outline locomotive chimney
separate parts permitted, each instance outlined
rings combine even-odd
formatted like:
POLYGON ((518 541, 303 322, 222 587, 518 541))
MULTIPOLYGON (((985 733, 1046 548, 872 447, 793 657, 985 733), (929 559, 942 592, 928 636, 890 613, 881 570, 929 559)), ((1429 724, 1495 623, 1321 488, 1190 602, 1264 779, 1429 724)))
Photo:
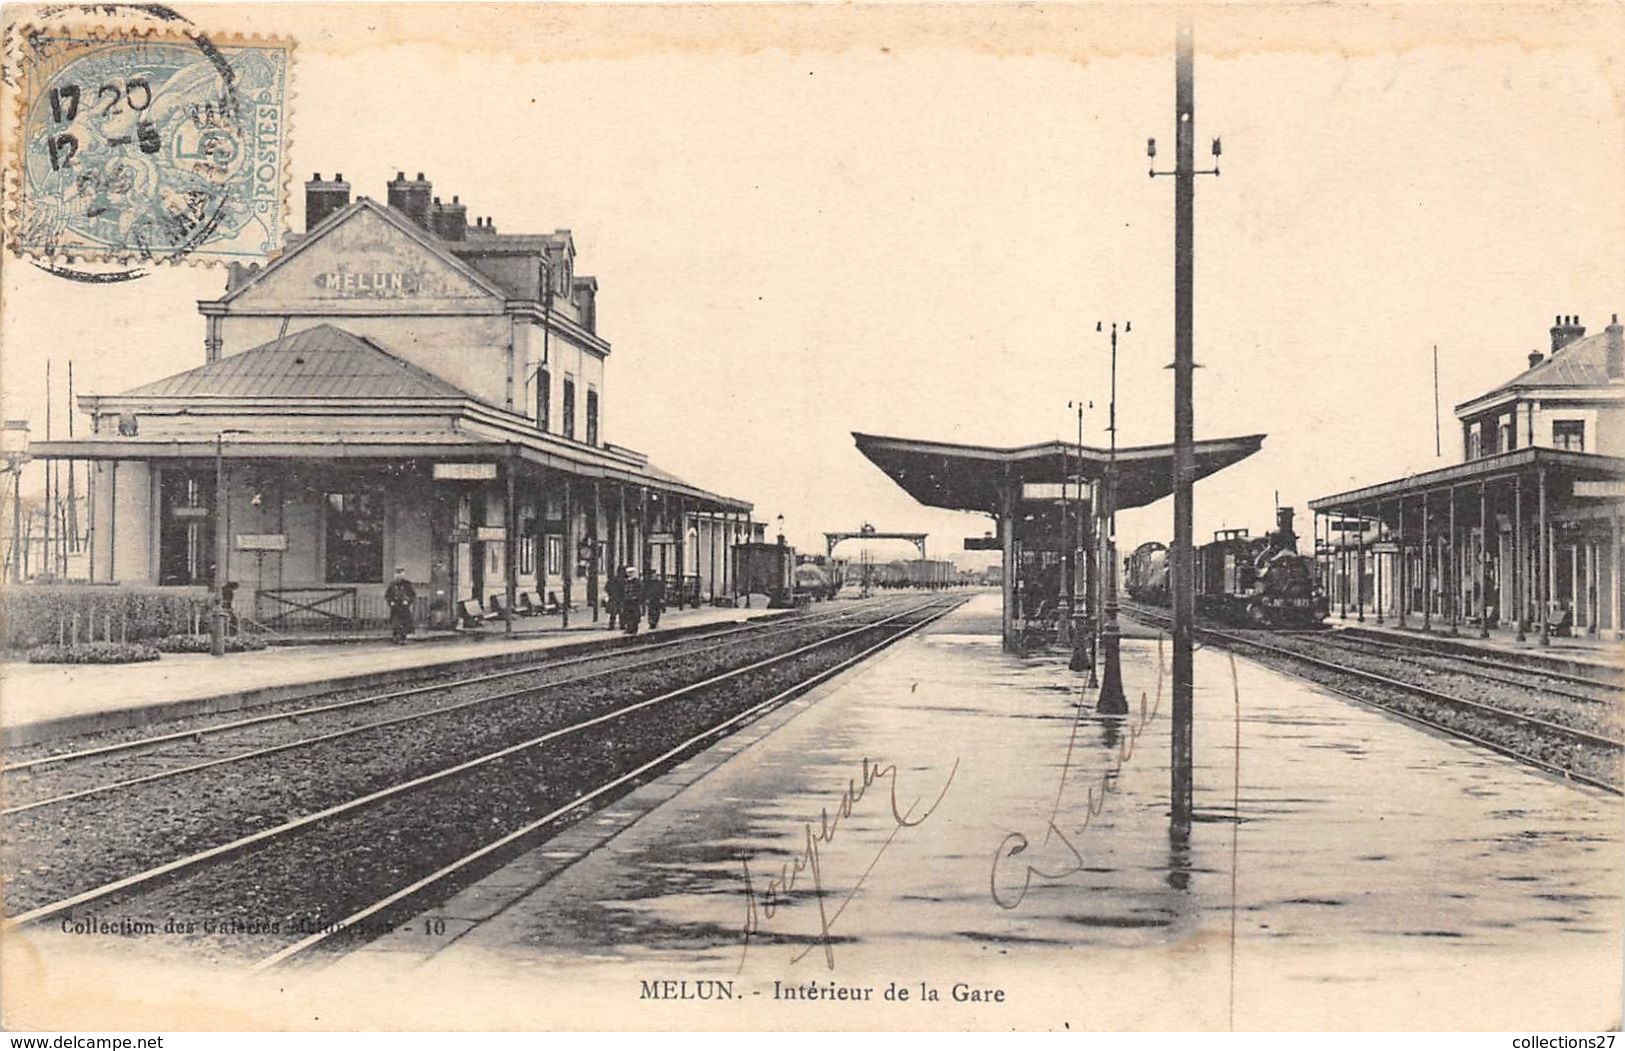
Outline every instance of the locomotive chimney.
POLYGON ((1298 545, 1298 534, 1292 530, 1292 520, 1298 515, 1289 507, 1276 507, 1276 532, 1282 547, 1293 547, 1294 550, 1298 545))

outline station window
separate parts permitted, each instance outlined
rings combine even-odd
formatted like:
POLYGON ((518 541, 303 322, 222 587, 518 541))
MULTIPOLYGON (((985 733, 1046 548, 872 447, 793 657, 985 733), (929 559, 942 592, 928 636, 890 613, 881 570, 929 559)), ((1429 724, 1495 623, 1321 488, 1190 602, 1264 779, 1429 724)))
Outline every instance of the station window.
POLYGON ((563 539, 561 535, 555 534, 546 535, 546 571, 548 575, 553 576, 559 575, 562 570, 563 539))
POLYGON ((1552 423, 1552 441, 1554 447, 1571 451, 1584 452, 1584 435, 1585 425, 1583 420, 1557 420, 1552 423))
POLYGON ((518 564, 517 571, 523 575, 529 575, 535 572, 537 537, 528 533, 521 536, 516 546, 518 555, 518 564))
POLYGON ((595 446, 599 445, 599 395, 596 389, 589 387, 586 398, 586 443, 595 446))
POLYGON ((536 389, 536 417, 538 429, 544 433, 550 430, 550 371, 544 366, 537 372, 536 389))
POLYGON ((349 490, 325 493, 326 580, 330 583, 378 583, 383 581, 383 545, 384 523, 382 492, 375 487, 357 487, 349 490))
POLYGON ((565 438, 571 439, 575 438, 575 382, 573 378, 567 375, 563 382, 562 409, 562 433, 565 438))

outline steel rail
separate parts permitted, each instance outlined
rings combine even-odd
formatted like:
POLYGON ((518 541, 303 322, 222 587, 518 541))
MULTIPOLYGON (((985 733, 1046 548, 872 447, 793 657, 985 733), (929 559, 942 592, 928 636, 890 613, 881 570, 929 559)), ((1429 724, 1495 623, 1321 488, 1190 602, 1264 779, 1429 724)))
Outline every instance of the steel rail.
POLYGON ((321 945, 329 939, 409 899, 463 871, 482 860, 527 839, 582 806, 645 775, 737 724, 766 712, 860 662, 947 614, 966 600, 960 599, 935 611, 923 619, 827 669, 821 671, 691 737, 650 760, 488 844, 481 847, 346 917, 258 962, 250 970, 255 974, 278 966, 321 945))
MULTIPOLYGON (((623 664, 484 697, 470 699, 312 736, 262 747, 9 806, 0 810, 1 817, 49 806, 314 745, 370 731, 452 713, 464 709, 518 699, 529 694, 662 663, 667 658, 661 657, 623 664)), ((261 717, 261 721, 279 721, 298 718, 314 710, 323 712, 442 690, 447 690, 527 671, 534 674, 625 654, 636 654, 696 640, 687 637, 650 647, 623 649, 552 663, 544 663, 514 672, 497 673, 403 692, 280 715, 261 717)), ((849 610, 811 620, 798 619, 794 624, 773 623, 771 627, 752 636, 755 640, 818 626, 853 615, 856 611, 849 610)), ((687 652, 703 653, 722 648, 727 642, 716 642, 717 635, 706 634, 697 641, 709 643, 687 652)), ((164 735, 167 741, 194 738, 194 733, 164 735)))
MULTIPOLYGON (((1427 649, 1374 643, 1368 638, 1341 638, 1335 633, 1324 633, 1318 637, 1350 653, 1393 660, 1447 674, 1459 674, 1498 684, 1536 690, 1543 694, 1595 705, 1609 705, 1617 703, 1607 698, 1500 674, 1443 666, 1440 661, 1473 659, 1427 649), (1361 649, 1369 645, 1373 648, 1361 649)), ((1530 677, 1550 677, 1544 671, 1492 664, 1499 671, 1511 670, 1530 677)), ((1594 679, 1588 684, 1599 689, 1619 689, 1594 679)))
POLYGON ((0 767, 0 775, 29 771, 47 766, 83 760, 281 721, 399 700, 457 686, 471 685, 626 655, 631 655, 748 632, 758 632, 766 629, 781 630, 853 615, 856 610, 843 610, 838 613, 827 611, 796 619, 796 625, 784 625, 779 618, 753 620, 745 624, 728 626, 713 632, 701 632, 642 645, 621 646, 603 651, 554 660, 543 658, 520 666, 447 682, 434 683, 329 704, 277 711, 222 723, 41 757, 0 767))
MULTIPOLYGON (((1422 685, 1406 682, 1366 670, 1347 666, 1292 650, 1210 628, 1200 628, 1200 634, 1275 654, 1284 658, 1433 700, 1449 706, 1487 715, 1515 725, 1534 726, 1571 739, 1604 747, 1625 750, 1625 741, 1480 702, 1443 693, 1422 685)), ((1336 687, 1285 669, 1278 669, 1342 695, 1403 715, 1411 720, 1484 745, 1504 754, 1562 773, 1567 777, 1620 793, 1619 788, 1558 767, 1481 739, 1465 731, 1394 709, 1369 698, 1360 698, 1336 687)), ((1136 614, 1153 621, 1157 615, 1137 610, 1136 614)))
MULTIPOLYGON (((1458 661, 1528 675, 1536 675, 1576 685, 1589 686, 1617 692, 1625 692, 1625 686, 1619 682, 1593 677, 1562 672, 1555 669, 1540 668, 1538 664, 1524 665, 1492 657, 1452 652, 1415 644, 1405 639, 1387 639, 1364 635, 1343 637, 1343 632, 1334 629, 1321 634, 1344 643, 1370 644, 1382 648, 1397 649, 1445 660, 1458 661)), ((1605 703, 1609 702, 1596 698, 1584 698, 1605 703)))
POLYGON ((396 796, 485 766, 496 761, 668 701, 827 646, 929 608, 930 602, 797 648, 543 734, 539 736, 355 798, 139 872, 26 911, 6 919, 0 931, 10 931, 25 927, 112 895, 142 887, 174 875, 234 856, 241 852, 396 796))

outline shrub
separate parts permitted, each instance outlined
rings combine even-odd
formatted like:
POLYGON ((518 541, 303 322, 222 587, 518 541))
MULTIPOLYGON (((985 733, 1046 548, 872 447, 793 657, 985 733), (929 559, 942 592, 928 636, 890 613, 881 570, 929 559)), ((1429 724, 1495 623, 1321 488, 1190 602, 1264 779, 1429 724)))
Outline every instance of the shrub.
POLYGON ((121 664, 158 660, 160 656, 158 649, 142 643, 89 642, 71 645, 50 644, 33 648, 27 652, 28 663, 41 664, 121 664))
MULTIPOLYGON (((184 633, 168 635, 158 639, 154 644, 159 651, 166 653, 207 653, 211 651, 211 635, 184 633)), ((257 651, 266 649, 266 643, 256 637, 241 635, 228 635, 225 640, 225 649, 227 653, 235 653, 257 651)))
POLYGON ((205 627, 209 601, 205 588, 163 588, 119 586, 19 584, 0 589, 0 623, 6 648, 15 650, 43 644, 70 644, 80 641, 134 642, 205 627))

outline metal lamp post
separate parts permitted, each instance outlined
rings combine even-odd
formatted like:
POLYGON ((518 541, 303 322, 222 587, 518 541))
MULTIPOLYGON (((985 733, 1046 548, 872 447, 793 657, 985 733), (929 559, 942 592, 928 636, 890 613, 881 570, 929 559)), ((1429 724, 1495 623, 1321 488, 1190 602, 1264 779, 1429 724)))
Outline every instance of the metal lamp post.
MULTIPOLYGON (((1116 371, 1118 328, 1114 321, 1110 331, 1111 355, 1111 386, 1109 416, 1110 448, 1105 488, 1106 554, 1102 580, 1105 590, 1101 644, 1104 663, 1097 710, 1101 714, 1127 714, 1128 708, 1121 681, 1120 658, 1120 630, 1118 620, 1117 566, 1115 527, 1117 467, 1116 458, 1116 371)), ((1131 331, 1131 322, 1124 322, 1124 334, 1131 331)), ((1103 330, 1103 323, 1097 322, 1097 332, 1103 330)))
POLYGON ((0 435, 0 456, 3 456, 7 472, 13 476, 12 552, 10 557, 12 582, 19 583, 24 579, 22 560, 23 556, 20 493, 20 480, 23 466, 32 459, 28 451, 29 437, 29 425, 27 420, 5 420, 0 435))
POLYGON ((1077 603, 1078 556, 1086 544, 1085 515, 1095 512, 1092 506, 1085 512, 1082 486, 1083 464, 1083 430, 1085 401, 1069 402, 1069 408, 1075 408, 1077 416, 1078 501, 1076 513, 1077 529, 1068 552, 1068 601, 1071 606, 1072 624, 1072 653, 1068 668, 1074 671, 1088 670, 1089 676, 1084 688, 1093 689, 1098 687, 1092 632, 1088 626, 1087 600, 1084 604, 1085 612, 1079 613, 1077 603))
POLYGON ((215 456, 216 477, 214 529, 216 546, 213 579, 214 600, 210 615, 211 654, 217 657, 225 656, 226 611, 224 599, 229 551, 229 540, 226 527, 226 517, 229 500, 223 456, 224 436, 247 433, 237 429, 225 429, 217 432, 215 456))

